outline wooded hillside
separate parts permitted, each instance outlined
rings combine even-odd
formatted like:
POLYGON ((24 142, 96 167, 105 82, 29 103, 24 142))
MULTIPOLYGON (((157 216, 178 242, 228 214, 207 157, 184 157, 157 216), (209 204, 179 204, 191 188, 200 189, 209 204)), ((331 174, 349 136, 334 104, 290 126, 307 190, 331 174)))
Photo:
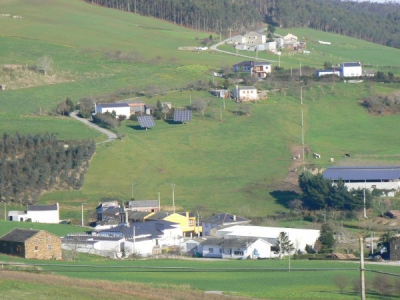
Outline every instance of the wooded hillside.
POLYGON ((87 0, 87 2, 112 8, 133 12, 166 20, 180 25, 203 31, 218 32, 227 32, 231 30, 238 33, 248 30, 261 21, 283 27, 307 27, 319 30, 327 31, 349 36, 393 47, 400 48, 400 4, 391 2, 383 3, 361 2, 333 0, 205 0, 87 0))
POLYGON ((0 141, 0 200, 8 202, 11 201, 26 204, 35 202, 40 194, 46 190, 79 188, 83 185, 84 175, 88 167, 89 162, 95 150, 95 144, 91 141, 73 141, 65 142, 57 140, 54 134, 37 135, 33 136, 23 136, 18 134, 11 136, 5 133, 0 141))

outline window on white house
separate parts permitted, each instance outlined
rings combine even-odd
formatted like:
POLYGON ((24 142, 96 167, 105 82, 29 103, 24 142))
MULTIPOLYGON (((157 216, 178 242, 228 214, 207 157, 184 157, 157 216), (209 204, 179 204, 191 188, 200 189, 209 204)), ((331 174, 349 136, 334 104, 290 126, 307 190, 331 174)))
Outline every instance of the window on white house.
POLYGON ((244 254, 244 252, 243 251, 235 250, 234 253, 234 255, 239 255, 243 256, 244 254))
POLYGON ((213 248, 209 248, 209 253, 213 253, 214 251, 213 252, 214 249, 213 248))

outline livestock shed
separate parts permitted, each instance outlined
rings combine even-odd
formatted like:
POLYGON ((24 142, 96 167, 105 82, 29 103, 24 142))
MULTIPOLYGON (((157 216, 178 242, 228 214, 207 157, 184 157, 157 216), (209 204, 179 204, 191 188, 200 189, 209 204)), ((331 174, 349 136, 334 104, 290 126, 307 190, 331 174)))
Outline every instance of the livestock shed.
POLYGON ((349 189, 367 189, 371 190, 375 189, 394 190, 399 190, 400 186, 400 166, 348 166, 344 167, 329 167, 323 172, 323 177, 330 180, 334 183, 341 179, 349 189))
POLYGON ((56 259, 58 260, 62 258, 61 241, 60 237, 43 230, 29 230, 16 228, 11 231, 0 238, 0 253, 12 255, 30 259, 38 259, 47 260, 56 259))

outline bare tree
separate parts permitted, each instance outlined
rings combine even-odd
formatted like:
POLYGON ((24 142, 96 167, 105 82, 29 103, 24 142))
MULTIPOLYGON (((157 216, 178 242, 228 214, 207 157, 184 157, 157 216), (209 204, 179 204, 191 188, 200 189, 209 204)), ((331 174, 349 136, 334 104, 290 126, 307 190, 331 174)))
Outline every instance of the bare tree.
POLYGON ((341 294, 343 291, 346 287, 347 286, 349 281, 348 277, 342 274, 338 274, 340 275, 336 275, 333 279, 334 283, 337 288, 339 288, 341 294))
POLYGON ((205 100, 201 99, 197 99, 193 101, 192 106, 191 104, 192 109, 196 110, 202 113, 202 114, 204 118, 204 114, 206 107, 207 109, 207 102, 205 100))
POLYGON ((44 57, 39 58, 36 64, 36 66, 37 70, 41 71, 45 75, 52 70, 53 66, 53 60, 49 57, 45 55, 46 56, 42 56, 44 57))
POLYGON ((389 277, 385 275, 381 274, 377 274, 374 278, 372 284, 375 290, 381 294, 381 295, 388 294, 392 288, 392 284, 389 277))

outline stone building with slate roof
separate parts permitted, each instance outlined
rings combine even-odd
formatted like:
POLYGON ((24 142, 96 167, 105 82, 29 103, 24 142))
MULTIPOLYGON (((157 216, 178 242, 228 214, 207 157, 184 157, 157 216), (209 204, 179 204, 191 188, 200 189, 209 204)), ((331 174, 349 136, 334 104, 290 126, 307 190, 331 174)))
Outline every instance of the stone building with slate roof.
POLYGON ((58 260, 62 259, 61 240, 59 237, 44 230, 34 230, 20 229, 16 228, 0 238, 0 253, 2 253, 17 256, 24 258, 33 259, 50 260, 54 259, 58 260))

